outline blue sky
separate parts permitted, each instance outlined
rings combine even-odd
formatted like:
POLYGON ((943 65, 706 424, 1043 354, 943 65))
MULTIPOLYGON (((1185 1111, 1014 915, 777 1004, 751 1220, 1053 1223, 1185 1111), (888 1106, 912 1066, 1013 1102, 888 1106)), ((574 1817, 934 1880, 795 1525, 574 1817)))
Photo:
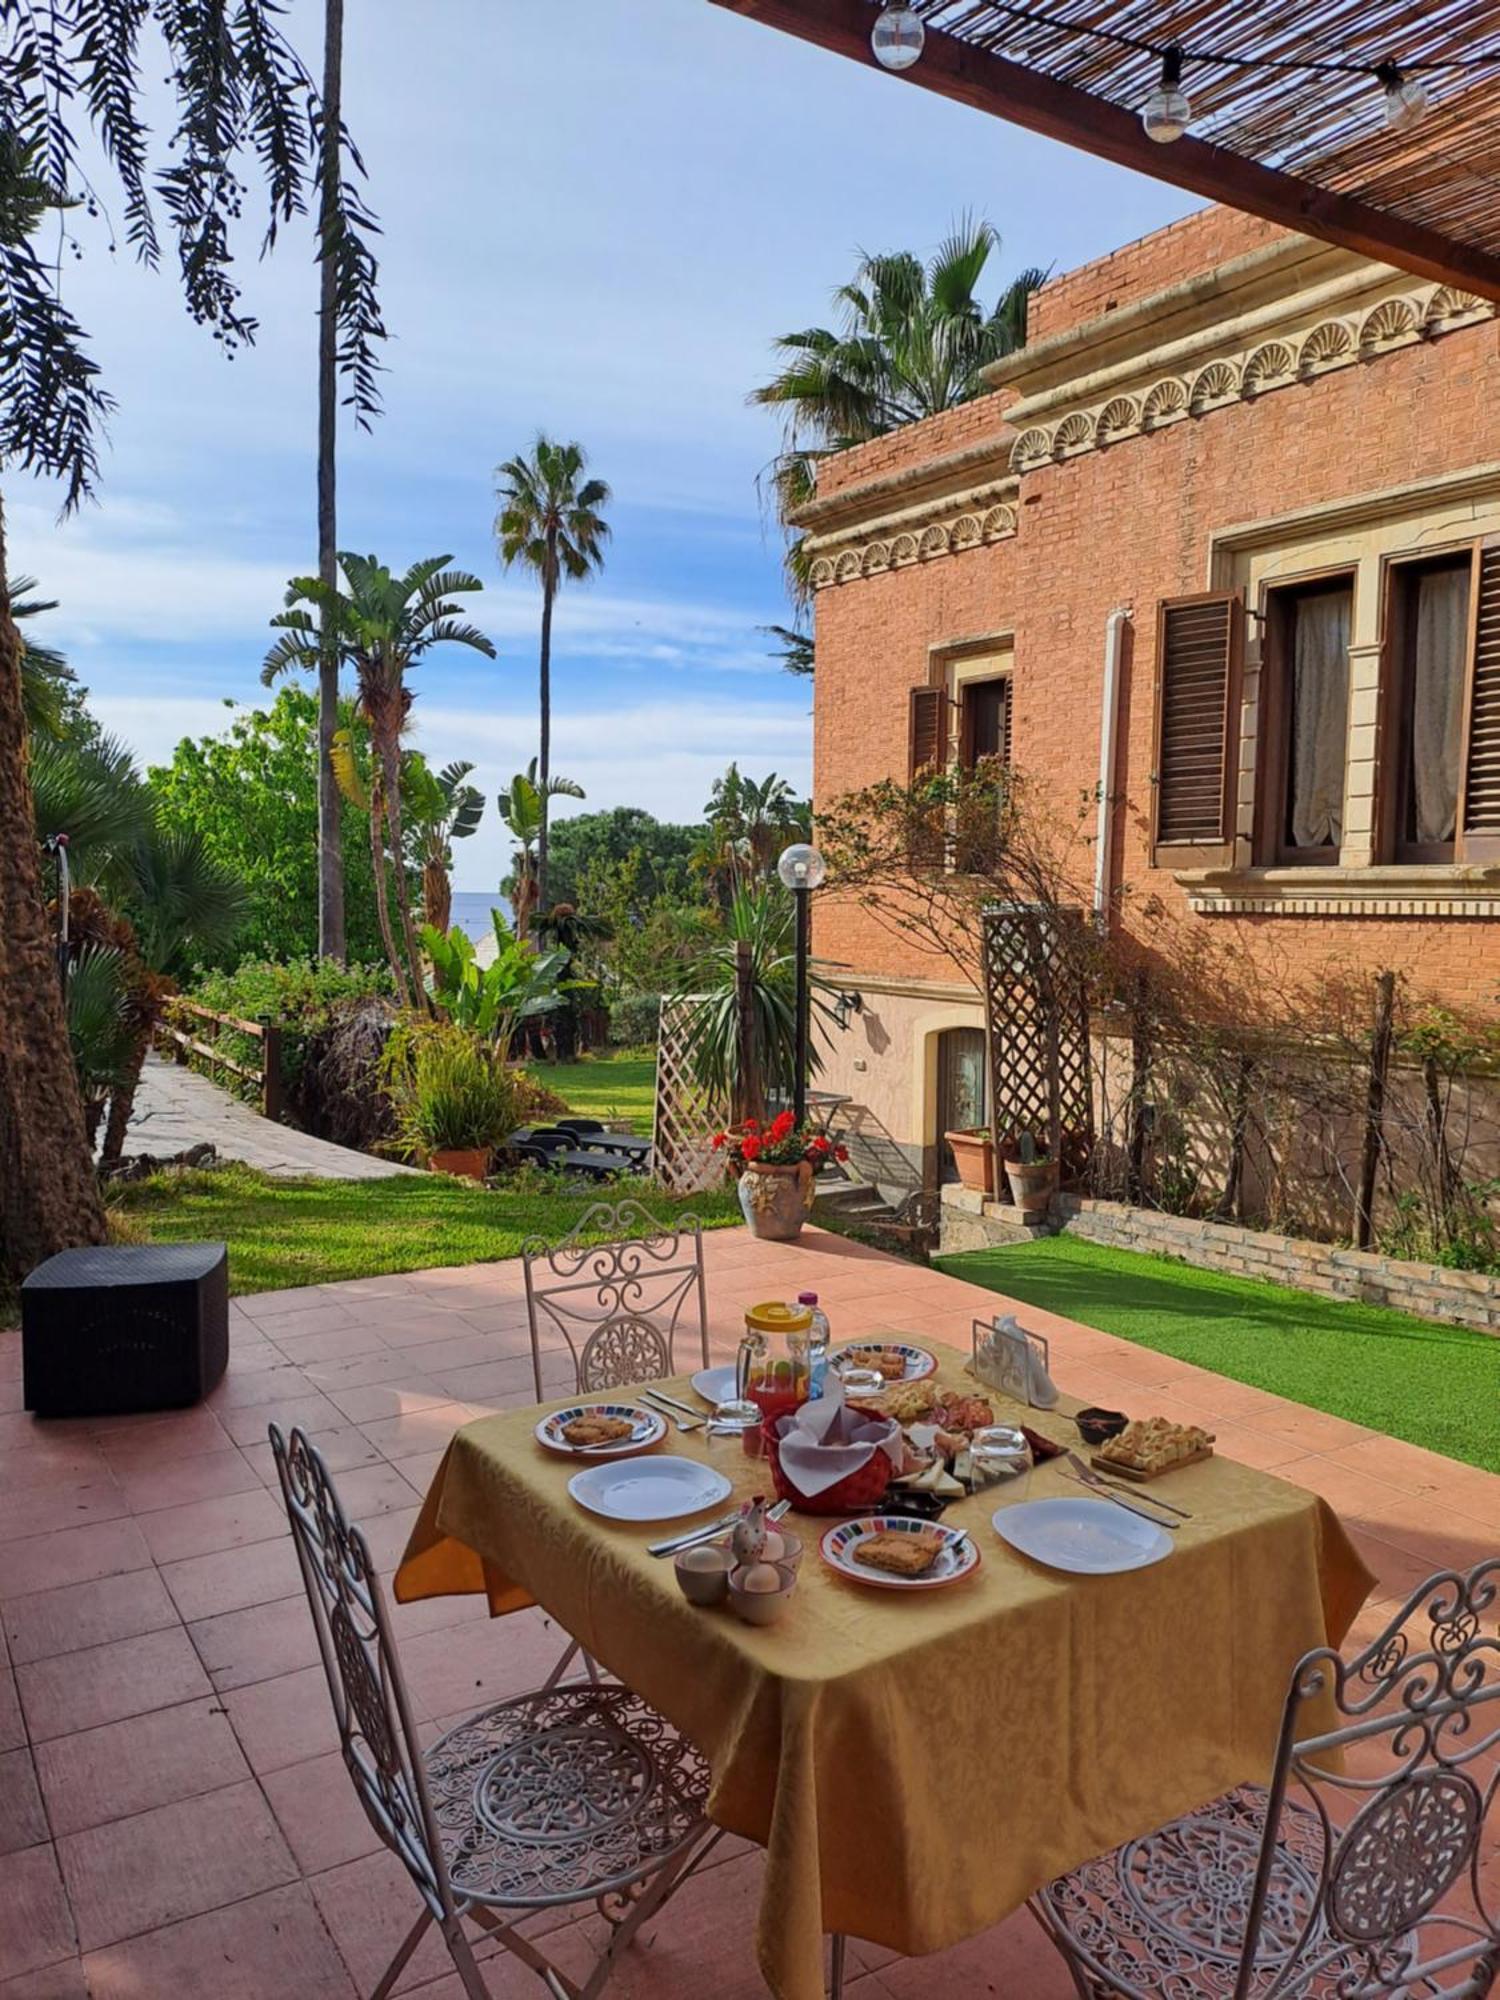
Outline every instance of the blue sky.
MULTIPOLYGON (((487 584, 472 613, 501 650, 496 663, 457 651, 418 670, 417 741, 433 758, 472 757, 488 795, 535 751, 536 599, 524 582, 500 576, 491 539, 494 466, 542 429, 581 440, 615 492, 607 573, 562 602, 556 632, 554 766, 584 783, 589 806, 638 803, 665 817, 696 817, 712 777, 733 756, 758 775, 773 767, 805 790, 810 772, 809 688, 778 670, 757 627, 785 619, 777 532, 755 490, 777 438, 769 413, 745 407, 746 391, 770 372, 773 336, 829 317, 829 295, 863 249, 932 248, 966 209, 988 217, 1005 240, 995 279, 1031 263, 1067 268, 1187 212, 1190 199, 738 18, 701 0, 426 0, 364 0, 348 10, 346 110, 370 166, 370 196, 381 217, 387 412, 371 436, 346 431, 340 461, 340 542, 399 564, 449 550, 487 584)), ((181 736, 223 727, 226 701, 255 704, 267 626, 289 574, 314 566, 314 269, 306 230, 289 232, 263 265, 247 233, 243 283, 263 328, 256 347, 229 364, 184 315, 170 279, 140 272, 92 237, 64 281, 117 399, 100 503, 59 527, 47 488, 7 482, 11 561, 63 601, 48 634, 66 647, 105 722, 155 761, 181 736)), ((458 887, 488 889, 502 870, 503 842, 492 804, 484 830, 458 851, 458 887)), ((293 0, 292 35, 315 58, 321 10, 293 0)))

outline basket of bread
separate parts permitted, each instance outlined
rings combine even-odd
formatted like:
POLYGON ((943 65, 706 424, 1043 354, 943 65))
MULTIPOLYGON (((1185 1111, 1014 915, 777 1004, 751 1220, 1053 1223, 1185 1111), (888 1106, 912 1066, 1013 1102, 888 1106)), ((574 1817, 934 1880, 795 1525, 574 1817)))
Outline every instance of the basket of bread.
POLYGON ((846 1404, 836 1377, 830 1377, 825 1394, 766 1426, 765 1449, 775 1492, 800 1512, 815 1514, 860 1513, 876 1504, 901 1466, 905 1447, 899 1423, 889 1416, 846 1404))

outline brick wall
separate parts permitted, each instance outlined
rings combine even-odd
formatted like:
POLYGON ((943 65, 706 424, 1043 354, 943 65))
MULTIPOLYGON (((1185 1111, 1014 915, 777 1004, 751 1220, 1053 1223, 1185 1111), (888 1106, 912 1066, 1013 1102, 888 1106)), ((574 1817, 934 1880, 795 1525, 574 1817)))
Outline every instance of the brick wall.
MULTIPOLYGON (((1054 790, 1059 828, 1079 825, 1079 802, 1097 782, 1104 625, 1110 609, 1125 604, 1135 613, 1124 678, 1115 864, 1137 910, 1151 896, 1185 917, 1185 900, 1169 872, 1149 866, 1156 601, 1205 588, 1210 537, 1224 527, 1500 459, 1495 324, 1483 323, 1025 475, 1016 538, 821 591, 816 599, 815 796, 821 801, 906 769, 908 690, 927 676, 929 648, 1000 631, 1014 632, 1014 761, 1054 790)), ((1398 966, 1457 1005, 1493 1001, 1500 969, 1494 922, 1434 917, 1330 918, 1269 914, 1247 918, 1205 917, 1186 921, 1236 926, 1255 951, 1297 970, 1334 957, 1358 967, 1398 966)), ((817 913, 816 951, 875 974, 953 976, 943 965, 924 967, 867 912, 829 902, 817 913)))
POLYGON ((1500 1278, 1261 1232, 1074 1196, 1059 1196, 1053 1204, 1053 1218, 1063 1232, 1115 1247, 1169 1256, 1203 1268, 1262 1279, 1367 1304, 1375 1304, 1492 1333, 1500 1333, 1500 1278))
POLYGON ((1032 301, 1029 317, 1029 337, 1035 342, 1164 290, 1185 279, 1269 245, 1289 233, 1272 224, 1228 208, 1213 206, 1147 235, 1110 254, 1051 280, 1032 301))
POLYGON ((819 463, 817 486, 818 497, 822 499, 913 466, 923 464, 1001 437, 1005 430, 1004 409, 1013 398, 1013 391, 1000 391, 976 399, 885 436, 843 452, 819 463))

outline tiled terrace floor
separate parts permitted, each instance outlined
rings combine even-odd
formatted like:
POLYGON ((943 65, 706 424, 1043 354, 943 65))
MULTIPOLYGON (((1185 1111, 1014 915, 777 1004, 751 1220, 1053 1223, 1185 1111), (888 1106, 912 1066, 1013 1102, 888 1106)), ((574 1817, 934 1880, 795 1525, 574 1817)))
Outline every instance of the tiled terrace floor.
MULTIPOLYGON (((207 1407, 168 1416, 40 1425, 21 1413, 19 1337, 0 1341, 0 1803, 0 2000, 259 2000, 285 1992, 329 1997, 368 1993, 415 1910, 410 1886, 364 1822, 337 1756, 331 1713, 265 1439, 267 1422, 304 1425, 324 1450, 382 1565, 394 1566, 450 1431, 475 1413, 533 1400, 519 1265, 507 1262, 254 1296, 233 1305, 231 1371, 207 1407)), ((1500 1480, 1072 1323, 1027 1310, 1049 1334, 1062 1387, 1083 1398, 1211 1422, 1223 1451, 1322 1493, 1345 1518, 1389 1603, 1438 1565, 1469 1565, 1500 1547, 1500 1480)), ((730 1354, 745 1303, 816 1286, 841 1337, 889 1325, 966 1346, 972 1314, 996 1310, 995 1295, 815 1231, 793 1246, 761 1245, 736 1230, 706 1237, 715 1351, 730 1354)), ((608 1990, 622 2000, 749 2000, 763 1991, 751 1949, 760 1855, 726 1842, 717 1860, 642 1936, 608 1990)), ((416 1705, 433 1724, 536 1683, 554 1661, 558 1642, 535 1611, 491 1624, 479 1599, 444 1599, 397 1610, 397 1627, 416 1705)), ((1072 1989, 1025 1913, 941 1958, 906 1962, 855 1946, 853 1994, 872 2000, 957 1989, 1015 2000, 1066 2000, 1072 1989)), ((460 1988, 429 1939, 402 1986, 431 2000, 459 2000, 460 1988)), ((510 1959, 486 1961, 495 1995, 530 1997, 542 1989, 510 1959)), ((570 1387, 566 1357, 550 1353, 545 1375, 558 1394, 570 1387)), ((566 1963, 592 1934, 581 1924, 557 1948, 566 1963)))

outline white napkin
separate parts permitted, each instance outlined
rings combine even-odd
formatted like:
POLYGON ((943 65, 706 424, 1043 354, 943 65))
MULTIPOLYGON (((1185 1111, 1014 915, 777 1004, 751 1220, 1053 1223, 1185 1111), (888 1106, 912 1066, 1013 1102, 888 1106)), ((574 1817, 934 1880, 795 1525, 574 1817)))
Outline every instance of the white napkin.
POLYGON ((894 1419, 868 1416, 845 1405, 842 1384, 836 1375, 828 1375, 824 1394, 778 1420, 776 1428, 781 1465, 791 1485, 811 1500, 867 1465, 876 1450, 884 1450, 891 1461, 893 1473, 899 1470, 903 1454, 900 1427, 894 1419))

